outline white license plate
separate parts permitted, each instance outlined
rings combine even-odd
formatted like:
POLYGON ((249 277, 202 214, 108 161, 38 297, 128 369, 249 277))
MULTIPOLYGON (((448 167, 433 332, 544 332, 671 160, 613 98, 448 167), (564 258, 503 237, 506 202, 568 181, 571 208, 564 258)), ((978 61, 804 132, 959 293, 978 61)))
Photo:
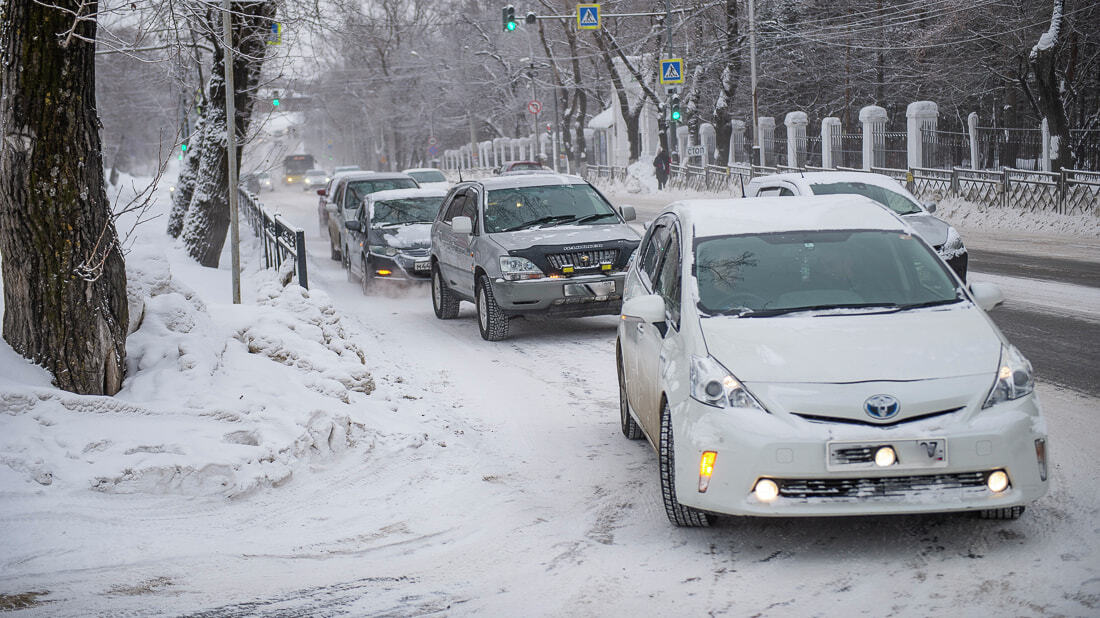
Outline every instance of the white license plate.
POLYGON ((947 466, 946 438, 924 438, 873 442, 828 442, 826 465, 828 470, 846 470, 862 468, 878 468, 874 462, 874 452, 885 446, 893 448, 896 454, 896 462, 891 468, 903 469, 924 468, 938 468, 947 466))
POLYGON ((430 263, 431 262, 427 261, 414 262, 414 272, 429 271, 430 269, 430 263))
POLYGON ((616 288, 614 281, 598 281, 587 283, 570 283, 564 284, 563 294, 567 297, 605 297, 614 293, 616 288))

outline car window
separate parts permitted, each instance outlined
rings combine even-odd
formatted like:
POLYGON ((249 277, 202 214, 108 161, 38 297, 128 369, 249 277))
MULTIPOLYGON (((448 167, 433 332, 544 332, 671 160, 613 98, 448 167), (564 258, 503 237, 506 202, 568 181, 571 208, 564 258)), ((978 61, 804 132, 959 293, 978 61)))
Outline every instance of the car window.
POLYGON ((469 217, 472 222, 472 228, 475 234, 478 229, 478 212, 479 198, 480 194, 475 189, 468 189, 464 203, 459 215, 469 217))
POLYGON ((787 196, 795 196, 795 193, 786 187, 780 187, 778 195, 782 197, 787 196))
POLYGON ((669 239, 655 284, 655 291, 665 300, 666 312, 672 322, 678 329, 680 318, 681 264, 679 232, 673 226, 669 226, 669 239))
POLYGON ((425 223, 433 221, 438 212, 442 197, 410 197, 375 201, 372 206, 371 221, 375 226, 400 225, 419 223, 425 223))
POLYGON ((895 231, 866 230, 807 231, 700 238, 695 244, 695 274, 699 291, 699 307, 706 314, 766 315, 811 308, 872 306, 893 308, 957 302, 962 296, 947 268, 929 247, 915 236, 895 231))
POLYGON ((810 185, 814 195, 849 194, 856 194, 866 196, 879 203, 886 206, 899 215, 919 213, 923 210, 911 199, 899 191, 895 191, 887 188, 872 184, 860 182, 837 182, 833 183, 817 183, 810 185))
POLYGON ((440 171, 434 170, 427 170, 423 171, 418 171, 406 172, 420 183, 437 183, 447 182, 446 178, 440 171))
POLYGON ((374 192, 397 189, 417 188, 418 186, 413 178, 390 178, 386 179, 364 180, 352 180, 347 182, 343 202, 345 209, 354 209, 360 206, 364 197, 374 192))
POLYGON ((466 199, 466 190, 461 190, 452 197, 450 202, 447 206, 442 220, 447 223, 451 223, 454 217, 460 215, 466 199))
POLYGON ((341 182, 337 185, 335 194, 332 199, 335 204, 341 204, 344 190, 347 183, 341 182))
POLYGON ((484 228, 487 233, 493 233, 568 224, 591 225, 619 223, 618 214, 591 185, 584 183, 527 186, 488 190, 485 212, 484 228))
POLYGON ((643 245, 639 267, 647 284, 651 284, 655 276, 658 263, 668 238, 670 218, 664 217, 655 222, 652 226, 643 245))
POLYGON ((757 197, 772 197, 779 196, 779 187, 764 187, 759 189, 757 193, 757 197))

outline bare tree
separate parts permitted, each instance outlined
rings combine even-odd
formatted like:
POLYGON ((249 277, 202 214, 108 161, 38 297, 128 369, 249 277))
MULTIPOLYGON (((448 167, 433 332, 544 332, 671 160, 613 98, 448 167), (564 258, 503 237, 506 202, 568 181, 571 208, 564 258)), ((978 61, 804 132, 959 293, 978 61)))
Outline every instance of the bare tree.
POLYGON ((115 394, 121 387, 125 364, 125 340, 128 324, 125 269, 104 186, 101 148, 95 106, 95 53, 97 3, 91 0, 56 0, 51 4, 23 0, 6 2, 0 9, 0 60, 0 125, 4 134, 0 150, 0 251, 3 255, 4 299, 4 337, 16 351, 51 371, 59 388, 86 394, 115 394))

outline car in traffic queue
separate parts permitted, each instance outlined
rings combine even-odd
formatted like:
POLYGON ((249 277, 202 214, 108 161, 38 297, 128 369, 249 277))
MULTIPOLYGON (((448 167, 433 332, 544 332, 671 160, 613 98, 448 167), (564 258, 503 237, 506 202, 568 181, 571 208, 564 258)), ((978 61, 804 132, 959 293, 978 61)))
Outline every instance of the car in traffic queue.
POLYGON ((447 191, 439 188, 422 188, 379 191, 366 196, 356 218, 345 223, 349 235, 348 250, 349 279, 358 280, 365 294, 372 288, 376 280, 406 283, 427 283, 430 279, 430 254, 431 228, 447 191))
POLYGON ((804 197, 692 200, 671 204, 650 224, 627 278, 616 346, 622 433, 632 439, 646 438, 657 452, 662 497, 669 521, 681 526, 707 526, 714 515, 816 516, 975 511, 988 518, 1011 519, 1048 491, 1047 429, 1035 392, 1031 365, 985 314, 1004 299, 999 289, 987 283, 964 284, 907 221, 862 195, 804 197))
POLYGON ((333 175, 341 173, 339 172, 363 171, 358 165, 345 165, 341 166, 336 166, 333 171, 333 175))
POLYGON ((497 175, 526 174, 537 174, 556 173, 551 169, 537 161, 512 161, 504 162, 497 170, 497 175))
POLYGON ((258 181, 260 190, 274 191, 274 185, 270 173, 266 172, 259 172, 256 176, 258 181))
POLYGON ((366 196, 377 191, 419 188, 415 180, 407 175, 391 172, 347 172, 334 187, 334 193, 325 204, 327 216, 327 229, 330 241, 330 255, 333 260, 341 260, 345 268, 349 267, 348 256, 349 236, 345 225, 347 221, 355 220, 366 196))
POLYGON ((328 210, 329 203, 333 201, 336 191, 343 177, 362 170, 342 170, 335 171, 326 186, 315 190, 319 197, 318 204, 319 230, 320 235, 325 236, 329 235, 328 210))
POLYGON ((442 171, 436 168, 409 168, 401 171, 406 174, 414 178, 422 188, 438 188, 446 190, 450 188, 451 184, 442 171))
POLYGON ((309 190, 324 186, 331 181, 332 177, 329 173, 321 169, 311 169, 305 172, 302 181, 303 190, 309 190))
POLYGON ((936 251, 962 279, 966 279, 968 263, 968 254, 961 237, 955 228, 945 221, 933 215, 936 209, 935 202, 921 203, 897 181, 885 175, 867 172, 827 171, 823 172, 795 172, 755 177, 746 188, 746 197, 776 197, 845 194, 863 195, 883 205, 904 218, 936 251))
POLYGON ((626 223, 636 218, 632 206, 618 210, 595 188, 578 176, 548 174, 489 178, 460 182, 447 196, 431 229, 432 304, 438 319, 456 318, 461 300, 475 303, 481 337, 494 342, 507 338, 510 320, 516 317, 559 318, 614 314, 619 312, 626 267, 639 242, 638 234, 626 223))

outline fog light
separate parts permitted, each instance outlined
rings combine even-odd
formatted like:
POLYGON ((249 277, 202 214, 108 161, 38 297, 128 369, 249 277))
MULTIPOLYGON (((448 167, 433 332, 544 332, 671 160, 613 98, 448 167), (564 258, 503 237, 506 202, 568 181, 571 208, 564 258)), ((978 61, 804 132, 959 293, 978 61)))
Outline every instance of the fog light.
POLYGON ((1045 439, 1035 439, 1035 447, 1040 477, 1042 481, 1047 481, 1047 459, 1045 447, 1045 439))
POLYGON ((706 451, 702 453, 700 461, 700 473, 698 491, 701 493, 705 493, 709 485, 709 481, 713 473, 713 469, 716 457, 716 452, 710 451, 706 451))
POLYGON ((876 465, 880 467, 887 467, 896 463, 897 459, 895 450, 889 446, 885 446, 880 448, 875 452, 874 459, 876 465))
POLYGON ((989 475, 987 479, 987 485, 990 490, 996 493, 999 493, 1003 491, 1008 487, 1009 483, 1007 475, 1003 470, 996 470, 989 475))
POLYGON ((375 271, 378 276, 383 276, 383 277, 391 275, 393 273, 389 270, 384 269, 380 269, 375 271))
POLYGON ((767 503, 773 502, 779 496, 779 489, 776 483, 770 479, 761 479, 756 484, 754 490, 754 495, 760 502, 767 503))

